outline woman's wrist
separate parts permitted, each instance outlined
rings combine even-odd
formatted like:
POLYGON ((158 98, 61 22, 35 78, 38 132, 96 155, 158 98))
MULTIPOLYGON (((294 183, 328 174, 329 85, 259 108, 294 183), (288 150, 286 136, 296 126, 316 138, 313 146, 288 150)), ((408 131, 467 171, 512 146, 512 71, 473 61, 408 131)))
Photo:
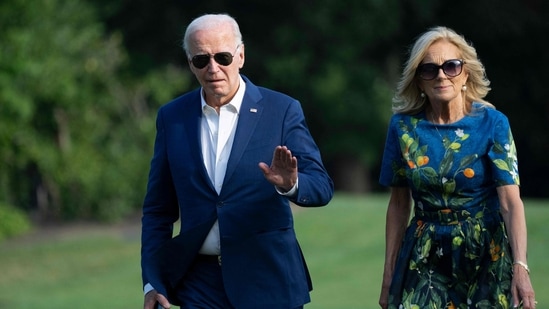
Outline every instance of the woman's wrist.
POLYGON ((526 270, 527 273, 530 274, 530 270, 527 264, 526 263, 519 260, 516 261, 512 264, 515 265, 519 265, 526 270))

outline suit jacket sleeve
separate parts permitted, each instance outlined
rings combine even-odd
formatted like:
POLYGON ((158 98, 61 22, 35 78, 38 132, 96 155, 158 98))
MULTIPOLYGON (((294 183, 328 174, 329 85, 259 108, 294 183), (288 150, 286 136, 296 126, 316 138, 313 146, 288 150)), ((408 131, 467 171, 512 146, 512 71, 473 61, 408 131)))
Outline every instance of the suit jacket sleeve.
MULTIPOLYGON (((151 163, 147 191, 143 204, 141 264, 143 270, 150 264, 149 259, 158 249, 163 243, 172 238, 173 228, 173 223, 178 220, 179 212, 175 191, 173 183, 168 180, 172 179, 168 161, 167 158, 165 132, 162 110, 161 108, 157 116, 156 128, 157 130, 155 141, 154 152, 151 163)), ((150 282, 146 272, 142 270, 143 285, 150 282)), ((159 287, 154 287, 158 290, 159 287)))
POLYGON ((285 116, 284 137, 285 145, 291 150, 293 155, 297 158, 298 168, 299 188, 296 196, 291 199, 295 204, 306 207, 326 205, 332 198, 334 189, 332 181, 325 169, 323 165, 320 152, 307 126, 303 111, 298 101, 295 101, 289 105, 285 116))

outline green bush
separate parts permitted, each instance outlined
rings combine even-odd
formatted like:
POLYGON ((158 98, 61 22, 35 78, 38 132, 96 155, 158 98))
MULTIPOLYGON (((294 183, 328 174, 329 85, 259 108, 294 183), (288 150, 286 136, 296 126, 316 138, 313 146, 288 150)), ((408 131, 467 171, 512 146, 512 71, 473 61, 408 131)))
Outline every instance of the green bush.
POLYGON ((31 223, 29 219, 24 212, 18 209, 3 203, 0 203, 0 241, 7 238, 23 234, 27 232, 31 229, 31 223))

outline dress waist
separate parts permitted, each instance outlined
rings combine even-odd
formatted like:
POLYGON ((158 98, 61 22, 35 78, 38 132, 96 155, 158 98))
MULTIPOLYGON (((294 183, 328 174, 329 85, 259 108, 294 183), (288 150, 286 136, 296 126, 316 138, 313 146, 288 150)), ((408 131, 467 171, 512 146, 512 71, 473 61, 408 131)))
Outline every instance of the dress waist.
POLYGON ((415 217, 419 220, 435 222, 445 225, 452 225, 459 224, 460 221, 464 221, 470 218, 479 218, 491 213, 497 212, 488 208, 482 207, 475 207, 472 208, 460 210, 444 209, 436 211, 427 211, 421 210, 417 208, 414 209, 415 217))

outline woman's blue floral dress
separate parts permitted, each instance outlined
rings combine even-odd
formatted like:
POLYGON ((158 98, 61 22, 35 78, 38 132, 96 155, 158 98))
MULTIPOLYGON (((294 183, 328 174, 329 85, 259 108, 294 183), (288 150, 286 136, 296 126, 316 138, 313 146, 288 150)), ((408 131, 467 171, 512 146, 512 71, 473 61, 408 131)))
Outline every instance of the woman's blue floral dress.
POLYGON ((396 264, 389 297, 390 309, 412 308, 509 308, 512 304, 510 291, 512 272, 512 256, 503 221, 499 211, 500 205, 495 187, 519 183, 515 146, 507 117, 496 110, 474 102, 472 113, 452 124, 444 125, 434 124, 426 120, 424 112, 414 115, 395 114, 391 119, 382 164, 380 183, 386 186, 406 186, 411 188, 414 205, 414 215, 406 231, 396 264))

